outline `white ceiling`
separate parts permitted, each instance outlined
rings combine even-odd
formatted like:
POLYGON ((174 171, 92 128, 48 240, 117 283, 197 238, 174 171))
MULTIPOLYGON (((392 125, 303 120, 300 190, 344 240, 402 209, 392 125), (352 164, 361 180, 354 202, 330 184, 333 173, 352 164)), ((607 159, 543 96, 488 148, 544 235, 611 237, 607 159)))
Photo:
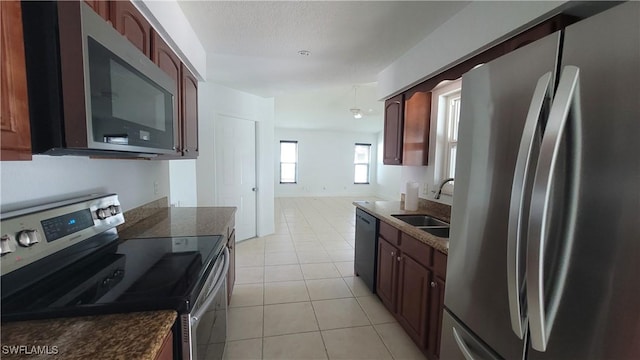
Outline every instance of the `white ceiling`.
MULTIPOLYGON (((454 1, 189 1, 180 0, 179 4, 207 52, 207 80, 264 97, 275 97, 281 108, 294 109, 293 100, 310 105, 300 107, 315 108, 320 104, 341 107, 316 109, 319 116, 327 121, 330 114, 349 113, 344 101, 353 99, 352 95, 345 100, 354 85, 362 86, 374 82, 378 73, 465 6, 469 2, 454 1), (311 56, 299 56, 298 50, 310 50, 311 56)), ((291 125, 294 117, 282 119, 276 108, 276 126, 309 128, 319 125, 299 118, 300 126, 291 125)), ((375 102, 375 91, 363 91, 362 102, 375 102)), ((377 112, 381 112, 382 107, 379 102, 377 112)), ((335 126, 326 123, 326 129, 335 126)))

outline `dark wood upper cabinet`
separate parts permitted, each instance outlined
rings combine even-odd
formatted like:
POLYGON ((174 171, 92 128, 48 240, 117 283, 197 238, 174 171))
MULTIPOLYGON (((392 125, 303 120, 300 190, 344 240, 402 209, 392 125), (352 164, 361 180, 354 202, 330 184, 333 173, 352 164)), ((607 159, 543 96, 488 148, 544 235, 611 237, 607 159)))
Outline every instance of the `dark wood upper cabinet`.
POLYGON ((85 0, 84 2, 89 5, 92 9, 106 21, 110 22, 110 10, 109 8, 110 2, 105 0, 85 0))
POLYGON ((0 96, 1 102, 0 107, 1 143, 0 160, 31 160, 31 141, 25 58, 21 3, 17 1, 0 1, 0 81, 1 85, 0 96))
POLYGON ((404 103, 404 95, 400 94, 385 101, 384 132, 383 157, 383 163, 386 165, 402 165, 403 145, 403 140, 404 103))
POLYGON ((431 92, 426 92, 418 91, 411 94, 405 94, 404 127, 403 151, 402 164, 414 166, 424 166, 428 165, 429 144, 431 105, 431 92))
POLYGON ((181 144, 182 135, 180 123, 181 109, 182 88, 181 83, 181 61, 173 51, 159 35, 153 30, 152 40, 152 61, 162 70, 174 80, 176 88, 176 95, 174 105, 174 144, 177 156, 181 156, 182 153, 181 144))
POLYGON ((182 63, 181 67, 182 87, 181 91, 182 93, 182 148, 184 156, 194 158, 198 156, 198 103, 197 99, 198 83, 197 79, 182 63))
POLYGON ((131 42, 135 46, 143 52, 147 57, 151 58, 151 48, 152 26, 139 11, 130 1, 110 1, 110 18, 113 26, 131 42))
POLYGON ((428 164, 429 142, 431 107, 431 92, 425 91, 413 91, 401 94, 385 101, 384 140, 384 151, 383 164, 388 165, 400 165, 423 166, 428 164))

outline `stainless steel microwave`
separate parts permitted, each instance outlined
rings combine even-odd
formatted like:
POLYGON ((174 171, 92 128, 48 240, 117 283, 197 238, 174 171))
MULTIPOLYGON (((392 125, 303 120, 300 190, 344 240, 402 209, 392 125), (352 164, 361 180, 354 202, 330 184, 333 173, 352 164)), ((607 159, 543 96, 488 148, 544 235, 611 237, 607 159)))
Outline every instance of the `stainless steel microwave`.
POLYGON ((82 1, 40 2, 22 1, 28 88, 33 152, 54 155, 91 155, 124 157, 135 156, 149 157, 161 154, 175 154, 175 115, 177 84, 138 49, 82 1))

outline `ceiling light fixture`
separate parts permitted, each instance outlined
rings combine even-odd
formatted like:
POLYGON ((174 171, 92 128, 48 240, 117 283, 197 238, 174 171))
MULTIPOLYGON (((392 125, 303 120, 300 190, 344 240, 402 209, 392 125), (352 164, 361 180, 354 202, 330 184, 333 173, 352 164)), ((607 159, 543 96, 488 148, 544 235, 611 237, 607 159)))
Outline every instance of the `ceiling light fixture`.
POLYGON ((357 106, 357 86, 354 86, 354 108, 351 108, 350 111, 351 111, 354 118, 357 119, 361 119, 363 115, 362 114, 361 110, 357 106))
POLYGON ((298 54, 302 56, 308 56, 312 53, 310 51, 306 50, 302 50, 298 51, 298 54))

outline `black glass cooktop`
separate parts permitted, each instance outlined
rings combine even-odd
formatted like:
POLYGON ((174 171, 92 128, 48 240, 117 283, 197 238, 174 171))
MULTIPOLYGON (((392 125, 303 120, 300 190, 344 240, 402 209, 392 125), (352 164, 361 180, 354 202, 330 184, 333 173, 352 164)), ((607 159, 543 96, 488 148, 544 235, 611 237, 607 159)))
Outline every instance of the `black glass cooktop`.
POLYGON ((2 277, 2 319, 8 321, 43 317, 72 316, 118 312, 173 309, 183 313, 189 312, 212 266, 213 261, 222 251, 224 244, 220 235, 199 237, 184 237, 141 239, 128 240, 120 243, 116 241, 22 289, 14 293, 10 287, 28 280, 34 269, 26 267, 15 274, 11 273, 2 277))

